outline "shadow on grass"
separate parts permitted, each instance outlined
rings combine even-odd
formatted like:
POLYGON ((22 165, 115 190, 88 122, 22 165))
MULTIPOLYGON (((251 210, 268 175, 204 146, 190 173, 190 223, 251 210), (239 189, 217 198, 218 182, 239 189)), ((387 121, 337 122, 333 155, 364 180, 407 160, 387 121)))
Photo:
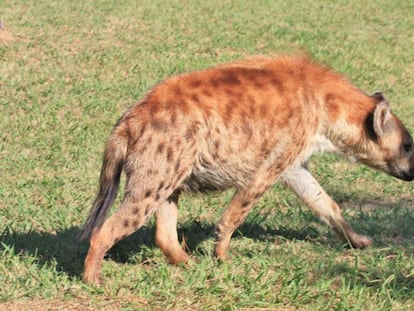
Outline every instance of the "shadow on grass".
MULTIPOLYGON (((57 270, 65 273, 72 278, 78 278, 83 273, 83 262, 88 249, 88 243, 78 241, 79 227, 73 227, 54 233, 38 232, 18 233, 7 231, 3 232, 0 248, 13 247, 16 254, 26 254, 35 258, 40 265, 56 265, 57 270)), ((352 224, 357 230, 372 236, 376 242, 375 246, 382 247, 392 245, 407 245, 407 241, 412 241, 414 231, 412 211, 402 208, 396 208, 392 215, 389 208, 376 213, 372 219, 368 219, 366 214, 354 215, 348 218, 352 224)), ((335 238, 326 241, 314 226, 305 226, 300 230, 292 226, 280 226, 276 229, 267 227, 256 220, 248 220, 234 233, 233 238, 247 237, 255 240, 266 241, 273 241, 279 237, 289 240, 317 241, 331 248, 341 247, 340 242, 335 238)), ((129 263, 134 255, 144 248, 155 248, 155 229, 153 223, 147 227, 142 228, 129 237, 119 242, 109 251, 108 256, 113 260, 120 263, 129 263)), ((184 237, 189 251, 204 252, 197 247, 204 241, 214 238, 214 225, 211 223, 195 221, 188 221, 179 227, 180 239, 184 237)), ((309 211, 299 222, 314 222, 317 218, 309 211)), ((412 280, 402 280, 402 284, 410 283, 410 288, 414 289, 412 280)), ((347 273, 339 268, 332 273, 347 273)), ((414 253, 411 247, 406 253, 414 253)), ((289 220, 285 221, 289 224, 289 220)))
MULTIPOLYGON (((7 247, 13 247, 15 254, 24 254, 36 258, 36 262, 41 266, 45 264, 50 265, 56 264, 56 269, 65 273, 72 278, 79 277, 83 271, 83 262, 88 249, 88 242, 81 242, 77 239, 81 228, 75 227, 54 233, 40 232, 15 233, 6 231, 2 235, 2 244, 0 244, 0 249, 7 247)), ((131 257, 143 248, 155 248, 155 229, 153 224, 149 226, 142 228, 130 236, 116 244, 106 255, 113 260, 120 263, 129 263, 131 257)), ((303 240, 310 236, 308 235, 316 236, 316 232, 297 232, 288 228, 282 229, 271 229, 263 228, 260 224, 248 223, 244 223, 234 235, 235 238, 242 236, 260 240, 265 240, 272 236, 283 236, 287 239, 292 239, 303 240)), ((190 252, 198 248, 199 244, 206 240, 214 237, 214 225, 195 221, 192 223, 188 223, 179 228, 180 240, 184 237, 186 241, 186 245, 190 252)))
POLYGON ((400 301, 402 300, 411 299, 414 288, 414 276, 405 269, 406 274, 400 269, 395 269, 392 265, 379 268, 374 266, 363 268, 356 267, 354 263, 336 263, 335 265, 331 265, 324 274, 328 279, 338 279, 338 276, 346 282, 346 285, 341 282, 333 285, 338 287, 349 286, 352 288, 360 288, 361 286, 374 289, 378 291, 384 291, 392 298, 400 301))

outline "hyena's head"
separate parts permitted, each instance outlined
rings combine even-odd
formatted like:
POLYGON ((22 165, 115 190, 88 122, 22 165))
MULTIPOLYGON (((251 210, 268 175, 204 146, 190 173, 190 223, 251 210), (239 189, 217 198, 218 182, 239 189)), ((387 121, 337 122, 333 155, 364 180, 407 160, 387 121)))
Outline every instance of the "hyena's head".
POLYGON ((411 136, 400 120, 391 112, 389 103, 380 91, 371 96, 378 102, 375 108, 366 121, 365 128, 370 147, 365 159, 361 160, 370 166, 374 167, 402 180, 409 181, 414 180, 414 151, 413 140, 411 136))

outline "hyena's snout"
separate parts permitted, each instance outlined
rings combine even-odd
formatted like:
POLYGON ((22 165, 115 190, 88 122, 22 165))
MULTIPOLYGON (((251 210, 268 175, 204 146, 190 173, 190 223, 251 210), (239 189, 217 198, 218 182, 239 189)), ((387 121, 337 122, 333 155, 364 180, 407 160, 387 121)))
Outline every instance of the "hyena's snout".
POLYGON ((407 130, 403 129, 405 130, 400 148, 402 156, 401 170, 400 179, 404 180, 405 181, 410 181, 414 180, 414 147, 413 140, 411 136, 408 132, 407 130))
POLYGON ((410 181, 414 180, 414 170, 412 169, 407 173, 408 172, 403 172, 402 175, 402 179, 406 181, 410 181))
POLYGON ((410 161, 409 168, 401 171, 401 175, 400 179, 404 180, 405 181, 410 181, 414 180, 414 156, 412 156, 410 161))
POLYGON ((414 180, 414 150, 408 151, 407 150, 403 152, 405 153, 409 153, 408 155, 406 154, 405 156, 398 160, 394 161, 390 161, 390 163, 388 163, 388 167, 391 175, 405 181, 410 181, 414 180))

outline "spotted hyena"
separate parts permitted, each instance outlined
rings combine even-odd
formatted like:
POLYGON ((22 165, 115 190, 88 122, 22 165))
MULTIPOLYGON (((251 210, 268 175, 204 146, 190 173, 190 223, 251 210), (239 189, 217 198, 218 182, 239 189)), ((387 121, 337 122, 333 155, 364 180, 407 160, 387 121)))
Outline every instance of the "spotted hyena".
POLYGON ((188 255, 180 247, 177 236, 177 204, 180 193, 186 190, 203 192, 235 188, 236 192, 216 228, 215 256, 224 260, 233 233, 265 191, 280 178, 325 222, 337 232, 338 236, 355 247, 362 248, 370 245, 371 239, 354 231, 342 216, 339 207, 325 192, 303 164, 316 152, 331 151, 351 157, 400 179, 409 181, 414 179, 414 158, 412 138, 399 120, 390 110, 388 102, 380 92, 369 96, 354 86, 339 74, 306 58, 285 56, 272 58, 260 57, 222 65, 205 70, 173 76, 158 84, 124 114, 115 126, 106 145, 100 179, 100 188, 81 236, 86 237, 91 234, 90 246, 85 263, 84 282, 99 283, 99 274, 104 255, 114 244, 143 226, 152 214, 156 213, 156 243, 172 263, 186 262, 188 255), (119 210, 106 220, 106 215, 116 196, 122 170, 126 173, 125 195, 119 210))

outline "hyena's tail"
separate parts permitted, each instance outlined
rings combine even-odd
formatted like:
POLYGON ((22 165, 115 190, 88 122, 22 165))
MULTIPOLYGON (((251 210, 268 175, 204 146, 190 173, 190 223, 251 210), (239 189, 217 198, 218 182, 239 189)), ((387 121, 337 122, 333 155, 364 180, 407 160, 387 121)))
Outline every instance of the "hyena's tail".
POLYGON ((121 174, 126 157, 128 141, 126 135, 119 135, 120 128, 115 128, 107 143, 104 154, 100 177, 99 191, 91 209, 86 222, 78 238, 82 240, 90 236, 94 228, 100 227, 103 223, 110 208, 116 198, 119 186, 121 174))

